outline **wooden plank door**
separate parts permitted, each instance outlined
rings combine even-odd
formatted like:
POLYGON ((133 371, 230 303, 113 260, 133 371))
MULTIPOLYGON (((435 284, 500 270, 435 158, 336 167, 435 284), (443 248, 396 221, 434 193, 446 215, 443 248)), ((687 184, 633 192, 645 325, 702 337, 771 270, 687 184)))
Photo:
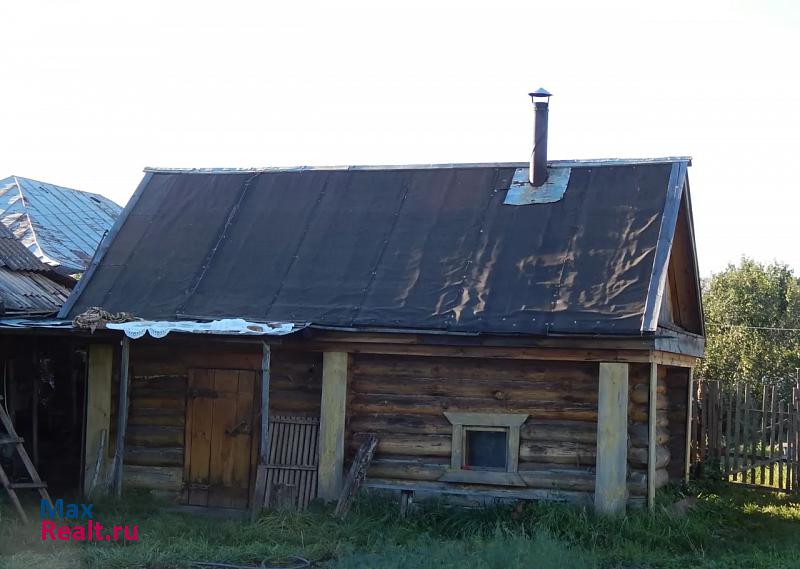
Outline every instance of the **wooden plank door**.
POLYGON ((188 505, 231 508, 246 508, 249 502, 253 455, 255 447, 253 434, 256 421, 253 405, 255 386, 255 372, 250 370, 191 369, 189 375, 186 427, 186 440, 184 474, 187 487, 186 497, 188 505))

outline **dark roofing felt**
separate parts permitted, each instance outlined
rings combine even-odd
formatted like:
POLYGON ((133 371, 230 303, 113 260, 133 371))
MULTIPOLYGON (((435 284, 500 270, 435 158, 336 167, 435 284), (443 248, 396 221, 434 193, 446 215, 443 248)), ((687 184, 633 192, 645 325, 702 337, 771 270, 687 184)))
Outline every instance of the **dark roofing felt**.
POLYGON ((664 248, 668 248, 683 182, 687 159, 649 163, 575 163, 564 198, 556 203, 515 206, 502 204, 517 165, 233 171, 149 171, 99 254, 97 265, 84 279, 60 315, 72 317, 93 305, 151 319, 242 317, 257 320, 306 322, 333 327, 380 327, 502 333, 639 333, 655 289, 650 282, 666 271, 664 248))
POLYGON ((52 269, 43 263, 20 242, 4 225, 0 222, 0 303, 5 314, 28 315, 53 313, 59 310, 69 294, 69 289, 52 279, 52 269))

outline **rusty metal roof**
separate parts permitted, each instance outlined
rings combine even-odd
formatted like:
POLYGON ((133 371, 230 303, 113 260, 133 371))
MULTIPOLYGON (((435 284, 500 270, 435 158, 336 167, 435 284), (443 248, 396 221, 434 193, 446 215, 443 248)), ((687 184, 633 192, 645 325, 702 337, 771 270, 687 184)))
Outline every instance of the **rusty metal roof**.
POLYGON ((11 232, 5 225, 0 224, 0 268, 5 268, 16 271, 25 270, 44 272, 50 269, 28 250, 11 232))
POLYGON ((54 274, 53 270, 34 256, 4 225, 0 224, 0 298, 5 314, 25 315, 48 314, 58 311, 70 293, 70 289, 63 284, 63 277, 54 274))
POLYGON ((0 219, 29 250, 45 263, 65 273, 81 272, 86 269, 102 237, 113 224, 122 209, 116 203, 102 196, 16 176, 11 176, 0 181, 0 219))

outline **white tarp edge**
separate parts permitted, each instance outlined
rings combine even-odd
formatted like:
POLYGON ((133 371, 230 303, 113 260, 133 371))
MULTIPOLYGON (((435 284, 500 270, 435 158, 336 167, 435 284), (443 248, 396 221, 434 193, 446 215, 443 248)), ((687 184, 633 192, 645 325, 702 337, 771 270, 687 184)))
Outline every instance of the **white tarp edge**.
POLYGON ((171 332, 193 333, 200 334, 239 335, 285 335, 293 332, 301 328, 291 323, 276 323, 268 324, 251 322, 241 319, 222 319, 209 322, 181 321, 135 321, 123 323, 107 323, 105 327, 109 329, 122 330, 128 338, 139 339, 147 333, 154 338, 162 338, 171 332))

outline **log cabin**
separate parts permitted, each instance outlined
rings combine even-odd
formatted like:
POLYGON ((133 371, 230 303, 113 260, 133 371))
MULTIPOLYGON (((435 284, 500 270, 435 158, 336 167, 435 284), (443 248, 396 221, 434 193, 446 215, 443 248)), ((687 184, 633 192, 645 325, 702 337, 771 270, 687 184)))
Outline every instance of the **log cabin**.
MULTIPOLYGON (((348 465, 366 434, 380 440, 364 486, 408 498, 433 496, 470 501, 551 499, 591 505, 600 513, 617 514, 629 505, 652 504, 657 489, 688 474, 687 432, 694 367, 704 352, 704 331, 686 158, 546 161, 546 144, 537 142, 531 162, 377 167, 149 170, 59 316, 72 319, 95 306, 141 319, 103 325, 89 349, 85 460, 87 478, 96 464, 108 469, 116 491, 136 487, 158 491, 189 507, 257 509, 287 502, 302 507, 312 499, 337 500, 348 465)), ((546 141, 547 102, 536 100, 536 141, 546 141)))

